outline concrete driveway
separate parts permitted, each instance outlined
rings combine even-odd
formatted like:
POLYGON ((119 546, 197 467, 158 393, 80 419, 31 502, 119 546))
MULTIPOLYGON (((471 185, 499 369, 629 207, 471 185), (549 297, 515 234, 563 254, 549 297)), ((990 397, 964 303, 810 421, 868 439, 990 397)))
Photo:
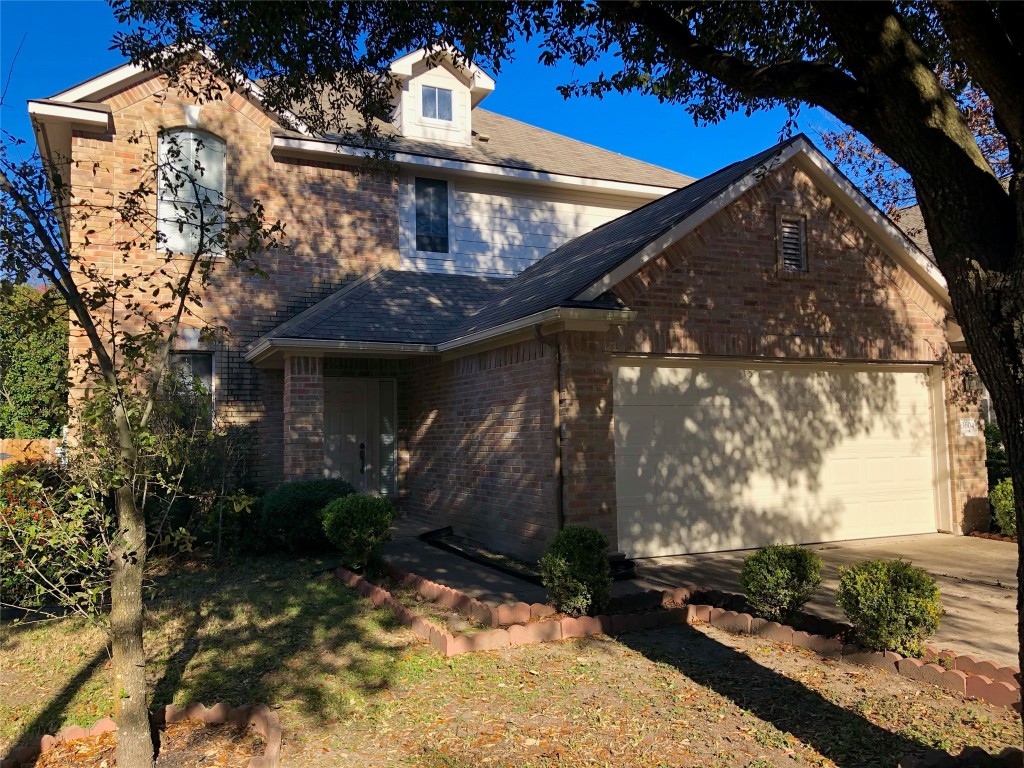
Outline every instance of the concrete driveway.
MULTIPOLYGON (((970 537, 931 534, 812 546, 824 560, 823 587, 807 608, 813 613, 840 620, 844 617, 834 604, 838 580, 837 568, 862 560, 903 558, 930 572, 938 582, 946 615, 930 644, 941 649, 948 648, 1007 665, 1017 666, 1016 576, 1017 552, 1014 544, 970 537)), ((715 589, 740 592, 738 577, 742 562, 749 552, 731 552, 715 554, 643 559, 638 561, 640 579, 655 587, 692 583, 715 589)))

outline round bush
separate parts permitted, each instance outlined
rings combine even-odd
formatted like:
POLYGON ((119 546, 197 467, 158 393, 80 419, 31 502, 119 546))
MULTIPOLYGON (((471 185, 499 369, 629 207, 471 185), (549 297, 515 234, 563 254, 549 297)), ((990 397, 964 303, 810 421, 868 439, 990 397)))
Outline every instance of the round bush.
POLYGON ((748 602, 757 615, 773 621, 783 622, 792 620, 820 587, 822 562, 820 557, 812 551, 798 546, 782 545, 771 545, 762 548, 745 559, 742 568, 740 581, 748 602))
POLYGON ((264 551, 280 548, 292 553, 316 552, 326 549, 328 544, 323 530, 323 510, 332 501, 355 493, 355 489, 347 482, 335 479, 318 479, 283 483, 268 493, 263 499, 258 513, 255 517, 257 522, 257 549, 264 551))
POLYGON ((328 504, 324 511, 323 530, 328 540, 340 551, 342 560, 347 567, 360 569, 364 568, 376 554, 380 546, 390 538, 389 530, 394 518, 393 506, 387 498, 360 494, 340 498, 328 504))
POLYGON ((989 496, 994 518, 1000 530, 1004 535, 1016 537, 1017 533, 1017 524, 1014 492, 1012 478, 1006 478, 998 483, 992 490, 989 496))
POLYGON ((612 582, 607 556, 608 542, 604 535, 598 530, 584 526, 568 526, 558 533, 539 561, 542 582, 549 591, 549 598, 556 609, 571 616, 593 615, 604 609, 608 604, 612 582))
POLYGON ((938 629, 942 612, 939 589, 933 577, 924 570, 901 560, 871 560, 840 569, 840 582, 836 601, 854 627, 854 639, 865 648, 878 651, 891 650, 906 656, 919 656, 923 642, 938 629))

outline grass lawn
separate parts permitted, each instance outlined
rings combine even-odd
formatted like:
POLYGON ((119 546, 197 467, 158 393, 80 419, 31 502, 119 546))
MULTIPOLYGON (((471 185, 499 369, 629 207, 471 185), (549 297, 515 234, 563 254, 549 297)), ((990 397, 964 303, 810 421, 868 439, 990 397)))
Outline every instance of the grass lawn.
MULTIPOLYGON (((1020 743, 1020 726, 1013 712, 966 700, 877 671, 823 660, 811 653, 705 627, 678 627, 611 638, 593 638, 444 659, 397 625, 389 611, 376 609, 328 575, 313 573, 331 564, 327 561, 259 558, 216 569, 200 558, 158 577, 148 617, 146 638, 154 703, 266 702, 279 709, 285 734, 284 766, 421 766, 456 768, 475 766, 894 766, 903 755, 935 746, 955 752, 970 744, 994 750, 1020 743)), ((12 628, 5 625, 0 643, 0 755, 26 734, 51 732, 68 723, 87 725, 112 711, 103 634, 76 619, 12 628)))

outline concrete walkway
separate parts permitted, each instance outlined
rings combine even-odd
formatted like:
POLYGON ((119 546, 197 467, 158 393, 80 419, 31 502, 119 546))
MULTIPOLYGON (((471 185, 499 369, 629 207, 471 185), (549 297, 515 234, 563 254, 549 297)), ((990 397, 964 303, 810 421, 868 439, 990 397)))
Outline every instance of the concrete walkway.
MULTIPOLYGON (((1016 574, 1017 552, 1014 544, 970 537, 931 534, 814 546, 824 561, 824 586, 808 606, 809 613, 839 620, 844 618, 835 603, 839 567, 863 560, 903 558, 930 572, 938 582, 945 612, 939 631, 929 643, 934 646, 971 654, 1003 664, 1017 666, 1016 574)), ((692 583, 725 591, 740 592, 738 577, 742 563, 749 551, 637 560, 642 583, 658 586, 692 583)))
MULTIPOLYGON (((1016 610, 1016 548, 1013 544, 969 537, 932 534, 919 536, 878 539, 814 546, 824 560, 823 587, 808 606, 810 613, 837 620, 845 618, 835 604, 839 567, 867 559, 906 559, 929 571, 938 581, 946 614, 930 644, 1017 667, 1016 610)), ((402 518, 392 528, 392 540, 383 547, 384 558, 400 568, 444 584, 489 603, 546 602, 545 588, 474 562, 421 541, 416 537, 428 528, 402 518)), ((691 583, 708 588, 740 593, 739 572, 747 551, 638 560, 638 579, 615 582, 613 595, 691 583)))

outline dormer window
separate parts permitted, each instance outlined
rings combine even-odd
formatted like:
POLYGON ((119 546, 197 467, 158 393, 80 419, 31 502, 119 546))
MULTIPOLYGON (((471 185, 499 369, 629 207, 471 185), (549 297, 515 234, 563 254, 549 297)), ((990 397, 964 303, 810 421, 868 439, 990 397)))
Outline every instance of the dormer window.
POLYGON ((422 115, 426 118, 448 122, 452 122, 453 118, 452 97, 452 90, 425 85, 422 88, 422 115))

